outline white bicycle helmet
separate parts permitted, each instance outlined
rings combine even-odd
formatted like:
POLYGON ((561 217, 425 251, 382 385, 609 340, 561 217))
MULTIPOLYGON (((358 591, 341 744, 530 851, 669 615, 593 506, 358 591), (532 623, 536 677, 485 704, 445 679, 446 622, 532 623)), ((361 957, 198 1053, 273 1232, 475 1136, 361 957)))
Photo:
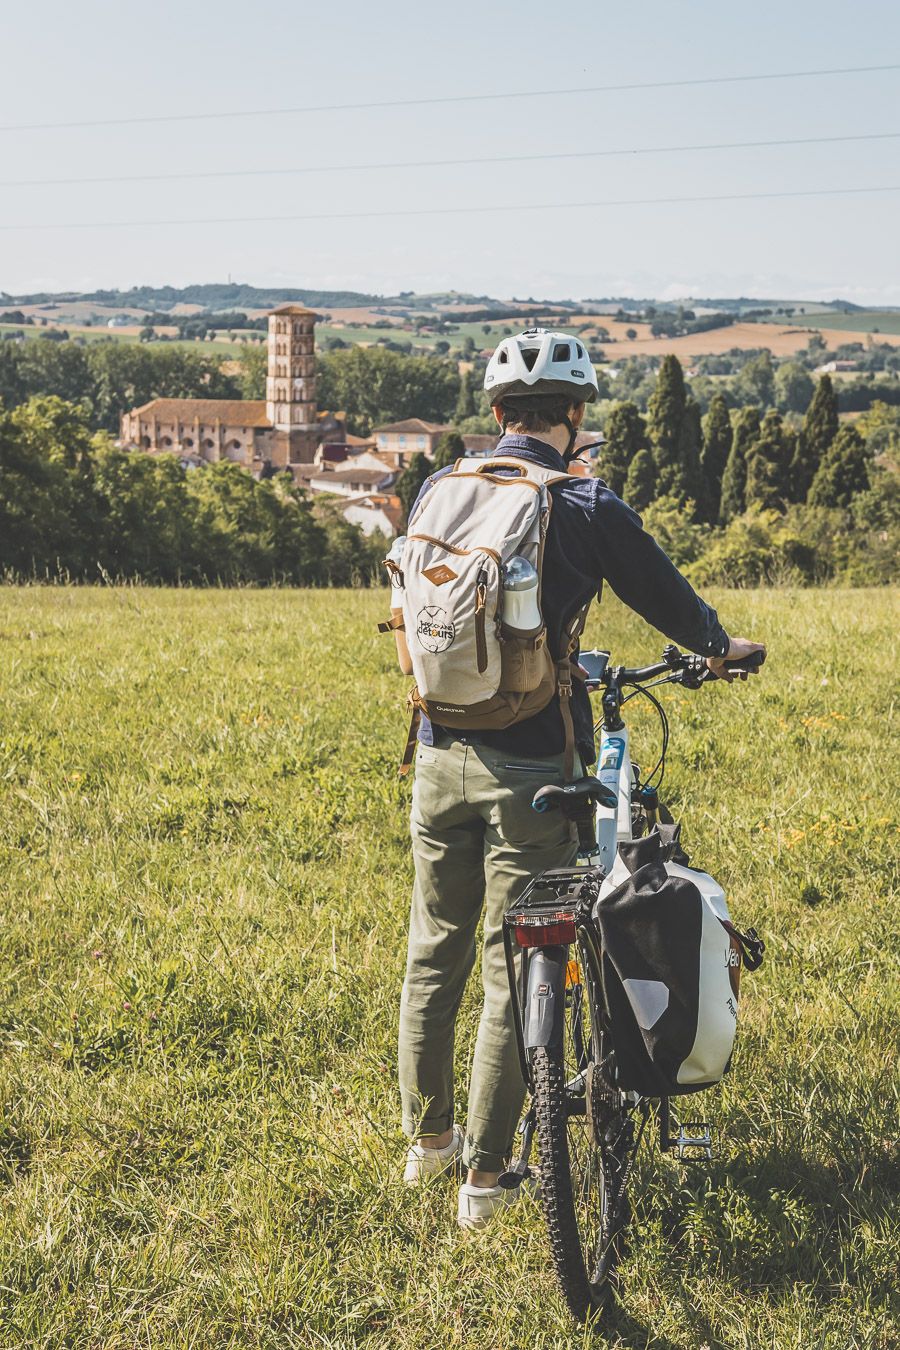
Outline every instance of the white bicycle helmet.
POLYGON ((565 333, 534 328, 504 339, 492 354, 485 373, 484 386, 493 407, 507 397, 518 398, 551 394, 570 394, 573 403, 592 402, 599 396, 597 376, 587 351, 580 339, 565 333))

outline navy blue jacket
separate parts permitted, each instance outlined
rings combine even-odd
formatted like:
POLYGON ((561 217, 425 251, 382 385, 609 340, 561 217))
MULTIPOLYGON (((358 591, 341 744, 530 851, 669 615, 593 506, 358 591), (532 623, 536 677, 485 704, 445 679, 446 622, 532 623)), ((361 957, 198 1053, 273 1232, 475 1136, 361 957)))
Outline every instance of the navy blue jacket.
MULTIPOLYGON (((544 555, 542 582, 542 611, 547 624, 549 648, 556 659, 560 658, 565 626, 606 582, 622 601, 676 644, 706 656, 724 656, 730 642, 714 611, 697 594, 651 536, 643 530, 641 518, 599 479, 570 476, 566 481, 551 485, 552 507, 544 555)), ((516 756, 548 756, 562 753, 565 736, 557 697, 535 716, 501 731, 469 733, 434 727, 423 717, 419 732, 420 743, 434 745, 434 733, 478 741, 516 756)), ((507 434, 499 440, 495 453, 519 458, 563 472, 567 466, 559 453, 547 443, 531 436, 507 434)), ((586 764, 596 758, 589 695, 577 679, 573 691, 573 719, 579 753, 586 764)), ((435 474, 423 485, 413 512, 434 480, 450 469, 435 474)))

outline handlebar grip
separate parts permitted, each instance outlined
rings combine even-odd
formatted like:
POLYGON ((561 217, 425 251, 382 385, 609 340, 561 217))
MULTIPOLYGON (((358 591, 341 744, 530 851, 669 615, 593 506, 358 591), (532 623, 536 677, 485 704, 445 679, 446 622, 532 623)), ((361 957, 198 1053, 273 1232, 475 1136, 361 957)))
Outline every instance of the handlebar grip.
POLYGON ((744 658, 726 661, 725 666, 728 670, 741 671, 749 673, 757 671, 765 661, 766 657, 766 651, 756 651, 744 658))

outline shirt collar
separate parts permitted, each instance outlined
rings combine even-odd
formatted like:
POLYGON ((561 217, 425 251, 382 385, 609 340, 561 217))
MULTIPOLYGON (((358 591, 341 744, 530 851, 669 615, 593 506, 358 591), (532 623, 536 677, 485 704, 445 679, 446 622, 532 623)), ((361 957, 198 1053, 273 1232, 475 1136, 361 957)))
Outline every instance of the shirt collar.
POLYGON ((508 433, 501 437, 493 453, 497 455, 509 455, 526 459, 543 467, 568 472, 567 465, 561 454, 550 444, 532 436, 508 433))

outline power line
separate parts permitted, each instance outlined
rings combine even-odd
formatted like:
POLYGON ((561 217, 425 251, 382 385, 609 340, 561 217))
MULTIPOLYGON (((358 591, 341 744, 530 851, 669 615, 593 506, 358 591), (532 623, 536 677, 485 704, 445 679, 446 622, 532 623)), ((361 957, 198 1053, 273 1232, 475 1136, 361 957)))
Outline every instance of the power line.
POLYGON ((80 120, 0 125, 0 132, 38 131, 168 123, 308 114, 313 113, 369 110, 519 99, 555 98, 583 94, 679 88, 888 71, 900 69, 900 62, 892 64, 764 73, 649 82, 635 82, 594 86, 428 97, 409 99, 309 105, 267 109, 253 109, 80 120))
POLYGON ((26 231, 104 229, 129 229, 179 226, 286 223, 493 213, 524 213, 534 211, 566 210, 570 212, 587 209, 777 199, 888 193, 900 191, 900 185, 704 195, 700 196, 673 196, 633 199, 612 199, 596 201, 513 204, 506 203, 478 206, 426 208, 407 210, 362 211, 208 218, 78 222, 43 222, 27 224, 0 224, 0 232, 26 231))
POLYGON ((636 147, 585 151, 478 157, 294 167, 285 169, 256 169, 101 176, 0 181, 1 188, 117 184, 142 182, 193 181, 255 177, 275 177, 401 169, 413 169, 558 160, 568 160, 762 148, 898 139, 900 132, 890 132, 716 143, 708 143, 676 146, 636 147))

